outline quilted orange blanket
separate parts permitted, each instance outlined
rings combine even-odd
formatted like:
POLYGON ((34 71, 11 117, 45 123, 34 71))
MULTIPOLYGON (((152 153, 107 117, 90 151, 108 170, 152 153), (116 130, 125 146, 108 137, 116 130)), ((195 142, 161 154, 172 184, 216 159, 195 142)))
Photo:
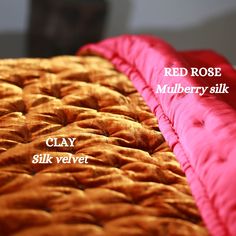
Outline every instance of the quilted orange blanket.
POLYGON ((208 235, 195 204, 184 175, 174 155, 162 136, 156 119, 130 81, 125 75, 117 71, 107 60, 94 56, 65 57, 46 59, 32 59, 0 60, 0 67, 0 221, 0 235, 34 236, 45 235, 94 235, 121 235, 164 235, 208 235))

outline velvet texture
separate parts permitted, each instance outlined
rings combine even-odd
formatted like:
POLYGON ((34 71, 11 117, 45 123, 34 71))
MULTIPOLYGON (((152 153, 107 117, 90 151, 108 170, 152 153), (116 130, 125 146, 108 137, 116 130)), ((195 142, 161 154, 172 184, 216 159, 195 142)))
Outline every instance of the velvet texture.
POLYGON ((141 235, 193 235, 209 235, 203 224, 185 177, 174 155, 165 141, 160 131, 156 119, 130 81, 125 75, 115 70, 112 64, 104 59, 93 56, 82 57, 58 57, 50 59, 34 59, 0 60, 0 138, 0 234, 5 236, 10 235, 24 236, 51 235, 90 235, 94 236, 103 235, 141 235), (88 164, 58 164, 54 162, 50 164, 32 164, 33 155, 47 153, 54 157, 71 155, 88 157, 88 164), (76 137, 75 145, 71 147, 46 147, 45 140, 50 137, 63 138, 76 137))

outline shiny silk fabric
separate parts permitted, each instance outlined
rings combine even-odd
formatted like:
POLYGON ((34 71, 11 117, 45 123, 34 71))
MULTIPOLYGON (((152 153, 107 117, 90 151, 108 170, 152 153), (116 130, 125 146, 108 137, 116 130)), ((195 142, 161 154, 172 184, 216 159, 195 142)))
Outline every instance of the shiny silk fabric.
POLYGON ((79 50, 79 55, 99 55, 110 61, 117 69, 128 77, 158 120, 158 126, 180 164, 185 174, 191 190, 202 217, 211 235, 218 236, 236 236, 236 190, 235 186, 236 172, 236 94, 236 71, 226 58, 211 50, 178 51, 162 39, 148 35, 122 35, 114 38, 109 38, 95 44, 87 45, 79 50), (182 92, 178 93, 157 92, 157 87, 168 86, 172 87, 179 84, 185 88, 199 86, 210 89, 202 96, 197 93, 182 92), (192 67, 200 69, 217 68, 221 70, 221 76, 191 76, 192 67), (166 76, 164 72, 166 68, 176 69, 183 68, 189 73, 184 76, 178 73, 174 76, 166 76), (217 89, 212 94, 211 89, 227 86, 226 90, 217 89))
POLYGON ((165 141, 159 129, 156 119, 130 81, 125 75, 115 70, 111 63, 106 60, 96 56, 65 56, 48 59, 28 59, 0 60, 0 222, 0 235, 34 236, 45 235, 84 235, 91 235, 95 236, 106 235, 120 236, 127 235, 137 236, 150 235, 193 235, 209 235, 203 224, 185 177, 174 155, 165 141), (53 156, 66 156, 71 154, 75 156, 88 156, 88 164, 73 163, 63 164, 54 162, 47 164, 32 164, 32 157, 38 153, 53 156), (59 139, 73 137, 77 140, 73 147, 46 147, 45 140, 50 137, 59 139))

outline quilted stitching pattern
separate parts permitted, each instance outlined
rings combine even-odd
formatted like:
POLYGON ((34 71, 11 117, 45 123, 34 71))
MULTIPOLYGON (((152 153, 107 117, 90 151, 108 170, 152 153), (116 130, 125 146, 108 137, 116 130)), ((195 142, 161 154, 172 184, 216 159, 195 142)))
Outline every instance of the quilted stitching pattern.
POLYGON ((235 179, 236 155, 235 141, 236 137, 236 92, 236 72, 226 59, 212 50, 203 50, 179 52, 161 39, 147 35, 122 35, 117 37, 106 39, 98 43, 87 45, 78 51, 78 55, 100 55, 113 63, 115 68, 127 75, 158 119, 159 127, 178 160, 187 177, 189 184, 204 221, 212 235, 223 236, 236 235, 236 214, 235 199, 236 191, 234 179, 235 179), (180 83, 184 86, 213 86, 217 83, 223 83, 229 85, 229 93, 207 94, 200 96, 196 94, 181 94, 155 93, 157 86, 172 85, 180 83), (222 71, 221 80, 203 77, 197 79, 188 75, 184 78, 180 76, 171 78, 165 77, 163 71, 165 67, 183 67, 189 69, 193 67, 220 67, 222 71))
POLYGON ((184 175, 171 151, 160 132, 155 118, 126 76, 116 71, 112 65, 107 61, 98 57, 73 57, 66 56, 49 59, 31 59, 1 60, 0 65, 0 191, 0 235, 136 235, 208 235, 200 217, 191 194, 184 175), (78 156, 85 155, 89 157, 89 164, 32 164, 32 156, 38 153, 47 153, 53 156, 65 156, 71 154, 78 156), (49 137, 76 137, 75 147, 48 148, 45 144, 45 140, 49 137))

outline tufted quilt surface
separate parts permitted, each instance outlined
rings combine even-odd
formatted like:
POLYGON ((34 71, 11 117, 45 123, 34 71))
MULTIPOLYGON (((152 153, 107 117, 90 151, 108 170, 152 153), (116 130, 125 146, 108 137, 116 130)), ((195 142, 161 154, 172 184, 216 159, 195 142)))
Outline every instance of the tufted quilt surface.
POLYGON ((75 235, 112 235, 116 236, 166 235, 209 235, 203 224, 183 172, 159 129, 156 119, 130 81, 125 75, 117 71, 109 61, 96 56, 63 56, 49 59, 9 59, 0 61, 0 223, 0 235, 4 236, 75 235), (67 156, 88 157, 88 163, 58 163, 56 157, 67 156), (56 138, 59 143, 66 138, 75 138, 74 146, 65 145, 58 147, 45 145, 48 138, 56 138), (52 156, 52 163, 33 163, 33 156, 42 154, 52 156))

